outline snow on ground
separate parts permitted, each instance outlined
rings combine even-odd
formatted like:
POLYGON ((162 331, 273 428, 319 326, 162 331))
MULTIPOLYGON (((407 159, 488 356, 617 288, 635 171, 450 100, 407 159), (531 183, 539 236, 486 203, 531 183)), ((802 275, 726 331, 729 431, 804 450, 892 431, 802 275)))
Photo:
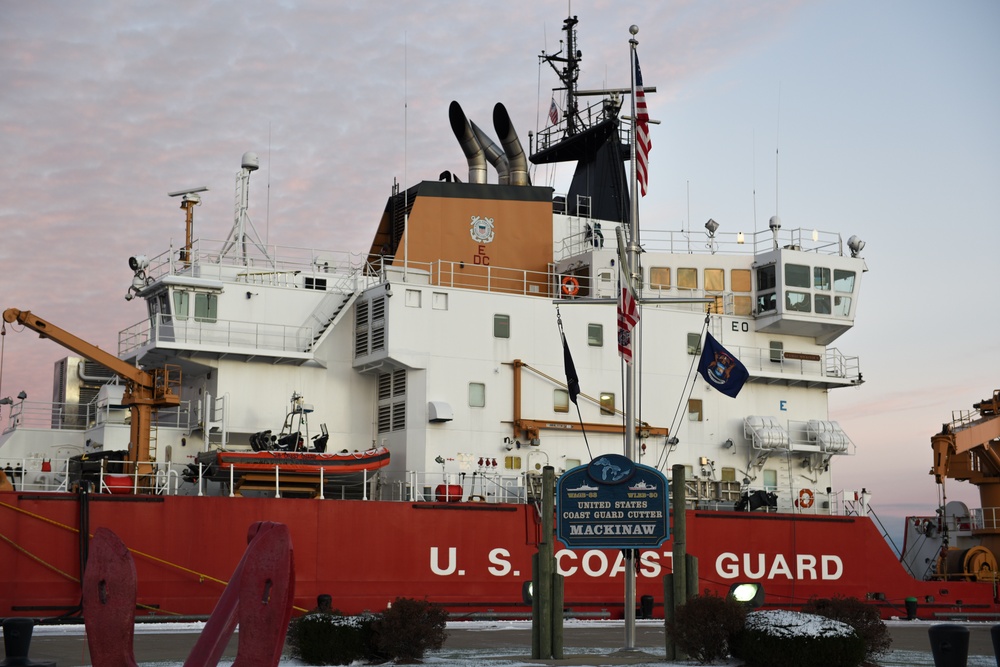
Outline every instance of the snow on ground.
MULTIPOLYGON (((470 649, 450 649, 446 646, 440 650, 428 651, 423 663, 435 667, 465 667, 473 663, 478 667, 533 667, 539 664, 525 661, 525 649, 521 646, 506 648, 470 649)), ((479 632, 498 632, 530 629, 531 621, 456 621, 448 623, 448 630, 471 630, 479 632)), ((908 651, 891 651, 877 662, 883 667, 933 667, 934 661, 929 648, 926 652, 908 651)), ((138 623, 135 634, 199 634, 204 627, 204 623, 138 623)), ((650 662, 630 663, 631 667, 691 667, 698 664, 694 660, 669 662, 664 662, 665 648, 661 647, 639 647, 640 652, 651 655, 650 662)), ((81 636, 85 633, 83 624, 69 625, 41 625, 34 628, 33 636, 81 636)), ((579 620, 567 619, 565 627, 580 626, 594 628, 622 628, 622 621, 604 620, 579 620)), ((564 655, 612 656, 617 650, 565 645, 564 655)), ((997 663, 993 656, 968 656, 967 667, 995 667, 997 663)), ((181 667, 181 663, 159 662, 142 662, 138 667, 181 667)), ((886 625, 922 625, 929 627, 935 623, 923 621, 890 621, 886 625)), ((279 667, 305 667, 303 662, 286 658, 282 660, 279 667)), ((739 667, 739 660, 716 663, 719 667, 739 667)), ((649 624, 658 625, 663 621, 637 621, 637 625, 649 624)), ((219 661, 220 667, 231 667, 232 661, 219 661)))

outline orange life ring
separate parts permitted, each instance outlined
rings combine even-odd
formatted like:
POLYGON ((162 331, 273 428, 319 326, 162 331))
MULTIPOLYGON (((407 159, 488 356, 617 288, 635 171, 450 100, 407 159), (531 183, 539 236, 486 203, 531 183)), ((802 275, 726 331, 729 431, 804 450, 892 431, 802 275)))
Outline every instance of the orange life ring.
POLYGON ((562 280, 562 293, 568 296, 576 296, 579 292, 579 282, 574 276, 565 276, 562 280))
POLYGON ((812 490, 807 488, 800 489, 799 498, 799 506, 802 508, 807 509, 813 506, 814 502, 814 494, 812 490))

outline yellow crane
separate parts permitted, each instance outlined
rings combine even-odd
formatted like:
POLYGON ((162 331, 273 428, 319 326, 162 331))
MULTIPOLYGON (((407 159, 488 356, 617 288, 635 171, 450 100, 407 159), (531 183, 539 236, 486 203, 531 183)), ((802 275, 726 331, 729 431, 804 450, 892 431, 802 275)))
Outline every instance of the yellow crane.
POLYGON ((154 411, 162 407, 178 406, 180 402, 179 390, 181 379, 180 366, 168 366, 150 371, 142 370, 27 311, 10 308, 3 312, 3 320, 8 323, 18 323, 38 333, 43 338, 48 338, 79 355, 106 367, 124 380, 125 388, 122 404, 130 408, 131 415, 128 460, 134 464, 140 474, 147 474, 149 470, 148 462, 154 461, 150 448, 150 435, 154 411), (144 469, 138 469, 140 463, 144 469))

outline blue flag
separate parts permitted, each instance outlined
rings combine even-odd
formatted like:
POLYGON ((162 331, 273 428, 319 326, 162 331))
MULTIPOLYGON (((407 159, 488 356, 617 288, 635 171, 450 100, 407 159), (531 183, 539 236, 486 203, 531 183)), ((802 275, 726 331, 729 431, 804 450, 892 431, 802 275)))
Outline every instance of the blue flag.
POLYGON ((735 398, 749 377, 746 367, 720 344, 714 338, 710 333, 706 333, 706 338, 699 364, 698 371, 708 383, 723 394, 735 398))

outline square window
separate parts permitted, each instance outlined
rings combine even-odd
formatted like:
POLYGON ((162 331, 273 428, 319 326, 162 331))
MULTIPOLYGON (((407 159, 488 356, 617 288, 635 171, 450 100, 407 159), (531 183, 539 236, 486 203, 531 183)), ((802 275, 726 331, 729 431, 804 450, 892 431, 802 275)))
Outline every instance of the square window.
POLYGON ((844 317, 850 316, 852 297, 836 296, 834 299, 834 315, 844 317))
POLYGON ((688 417, 689 421, 695 421, 699 422, 703 421, 702 404, 702 399, 689 399, 688 404, 688 417))
POLYGON ((215 322, 217 319, 217 310, 218 302, 217 295, 205 293, 195 293, 195 319, 198 321, 215 322))
POLYGON ((188 319, 189 313, 189 297, 190 293, 185 291, 174 292, 174 317, 179 320, 184 320, 188 319))
POLYGON ((786 311, 805 312, 811 312, 811 295, 807 293, 787 291, 785 309, 786 311))
POLYGON ((818 314, 831 314, 831 298, 829 295, 821 294, 815 294, 814 299, 815 312, 818 314))
POLYGON ((734 315, 739 316, 750 316, 752 309, 752 298, 748 295, 734 295, 733 300, 734 315))
POLYGON ((814 288, 818 290, 829 291, 831 288, 831 281, 830 283, 831 272, 829 268, 823 267, 814 267, 813 272, 814 288))
POLYGON ((848 293, 853 292, 855 281, 855 271, 838 270, 834 270, 834 287, 837 292, 848 293))
POLYGON ((758 268, 756 272, 757 280, 757 288, 758 292, 774 289, 776 286, 776 280, 775 267, 772 263, 771 265, 765 266, 758 268))
POLYGON ((751 271, 748 269, 731 269, 730 274, 731 290, 734 292, 751 292, 751 271))
POLYGON ((763 472, 763 482, 765 487, 772 490, 777 488, 777 471, 772 469, 764 469, 763 472))
POLYGON ((698 289, 698 273, 696 268, 677 268, 677 287, 681 289, 698 289))
POLYGON ((493 332, 495 338, 500 338, 509 339, 510 335, 510 319, 509 315, 497 314, 494 317, 494 323, 493 332))
POLYGON ((668 267, 651 267, 650 270, 649 277, 650 287, 656 289, 669 289, 671 286, 671 269, 668 267))
POLYGON ((603 415, 615 415, 615 393, 603 392, 600 395, 600 413, 603 415))
POLYGON ((687 333, 687 353, 690 355, 701 355, 701 333, 687 333))
POLYGON ((722 467, 720 475, 720 480, 724 482, 736 482, 736 469, 731 467, 722 467))
POLYGON ((592 323, 588 325, 588 344, 591 346, 603 347, 603 325, 592 323))
POLYGON ((553 393, 553 408, 556 413, 565 413, 569 412, 569 395, 567 390, 559 389, 555 389, 553 393))
POLYGON ((776 305, 777 300, 775 291, 757 295, 757 311, 759 314, 771 311, 775 311, 777 307, 776 305))
POLYGON ((485 385, 482 383, 469 383, 469 407, 485 407, 485 385))
POLYGON ((711 292, 719 292, 724 291, 724 269, 705 269, 704 275, 705 283, 705 290, 711 292))
POLYGON ((807 265, 789 264, 784 265, 784 284, 787 286, 807 288, 811 286, 810 277, 810 269, 807 265))

